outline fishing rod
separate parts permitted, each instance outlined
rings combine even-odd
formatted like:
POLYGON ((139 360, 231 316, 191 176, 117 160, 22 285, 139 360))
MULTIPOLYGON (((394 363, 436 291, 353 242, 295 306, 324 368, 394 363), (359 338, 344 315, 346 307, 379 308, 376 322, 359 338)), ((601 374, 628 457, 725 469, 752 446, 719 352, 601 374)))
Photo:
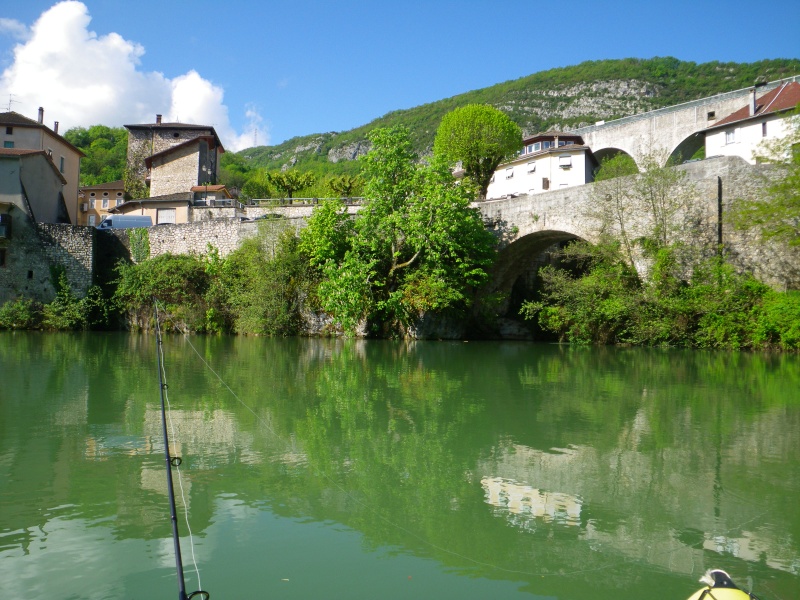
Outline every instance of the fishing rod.
POLYGON ((161 335, 157 304, 154 298, 154 304, 156 328, 156 337, 162 423, 167 478, 167 482, 171 521, 179 592, 178 600, 189 600, 196 597, 207 600, 211 597, 208 592, 201 590, 193 592, 187 596, 186 591, 179 536, 172 473, 172 465, 178 467, 181 462, 181 457, 171 457, 169 450, 169 441, 167 429, 166 416, 165 391, 167 386, 164 380, 163 355, 163 341, 161 335))

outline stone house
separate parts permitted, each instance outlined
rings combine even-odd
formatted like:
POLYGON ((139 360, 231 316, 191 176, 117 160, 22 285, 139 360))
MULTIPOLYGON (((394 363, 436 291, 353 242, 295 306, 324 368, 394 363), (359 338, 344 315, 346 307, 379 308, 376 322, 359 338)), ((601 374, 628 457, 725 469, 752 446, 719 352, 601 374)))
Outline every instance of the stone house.
POLYGON ((78 190, 80 171, 80 159, 85 155, 58 133, 58 122, 54 123, 53 129, 48 128, 44 123, 44 109, 39 107, 38 122, 12 111, 0 113, 0 136, 4 150, 32 150, 46 153, 66 182, 63 186, 63 196, 70 224, 78 224, 78 190))
POLYGON ((96 226, 115 208, 123 204, 125 200, 124 195, 124 180, 113 181, 79 188, 79 225, 96 226))
POLYGON ((127 167, 129 172, 136 173, 142 183, 150 188, 149 197, 188 191, 193 185, 206 184, 216 184, 219 159, 224 150, 214 128, 210 126, 162 122, 162 115, 156 115, 156 122, 149 124, 125 125, 129 133, 127 155, 127 167))
POLYGON ((93 229, 70 225, 67 207, 62 191, 68 182, 46 150, 31 150, 12 148, 0 149, 0 303, 22 296, 46 302, 52 300, 56 290, 52 284, 52 267, 57 265, 64 268, 73 290, 79 294, 85 293, 92 281, 93 247, 93 229))
POLYGON ((502 164, 498 167, 487 189, 487 200, 526 194, 533 194, 587 183, 593 181, 593 172, 597 164, 589 147, 585 145, 581 137, 572 133, 551 131, 523 139, 523 148, 515 159, 502 164))
POLYGON ((706 156, 738 156, 752 164, 756 163, 754 153, 764 141, 783 138, 790 133, 790 125, 788 119, 794 108, 800 104, 800 82, 787 82, 757 98, 757 88, 753 88, 751 98, 748 104, 704 130, 706 150, 706 156))

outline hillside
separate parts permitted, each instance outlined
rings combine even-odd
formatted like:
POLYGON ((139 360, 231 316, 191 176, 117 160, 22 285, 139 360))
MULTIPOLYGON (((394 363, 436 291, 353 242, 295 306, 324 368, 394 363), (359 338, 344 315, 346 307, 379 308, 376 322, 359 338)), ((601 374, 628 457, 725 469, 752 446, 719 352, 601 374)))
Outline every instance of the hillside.
POLYGON ((344 132, 319 133, 293 138, 275 146, 262 146, 243 150, 228 159, 248 168, 264 168, 274 170, 291 167, 315 172, 321 175, 356 172, 358 167, 354 159, 368 150, 366 134, 374 128, 393 125, 405 125, 410 129, 416 152, 422 155, 430 152, 436 130, 443 115, 457 107, 472 103, 490 104, 504 111, 528 134, 554 129, 569 130, 601 120, 610 120, 753 85, 757 81, 771 81, 800 73, 800 59, 777 59, 748 63, 695 63, 666 58, 589 61, 573 66, 548 70, 410 109, 391 112, 360 127, 344 132))

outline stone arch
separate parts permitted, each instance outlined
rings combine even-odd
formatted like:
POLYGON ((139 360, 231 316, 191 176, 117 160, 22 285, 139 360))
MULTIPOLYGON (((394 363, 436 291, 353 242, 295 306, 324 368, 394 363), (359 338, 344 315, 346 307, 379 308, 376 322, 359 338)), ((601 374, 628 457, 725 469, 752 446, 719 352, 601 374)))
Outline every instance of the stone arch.
POLYGON ((614 147, 609 147, 600 149, 594 152, 594 157, 599 167, 603 160, 609 159, 617 156, 621 154, 626 155, 632 159, 636 164, 636 160, 632 154, 622 149, 614 147))
POLYGON ((499 253, 493 269, 491 287, 490 292, 509 293, 516 282, 525 272, 533 267, 538 257, 542 256, 546 249, 556 244, 583 238, 570 232, 555 230, 544 230, 525 235, 502 249, 499 253))
POLYGON ((705 147, 705 138, 703 133, 699 132, 695 132, 683 139, 675 148, 671 153, 666 164, 680 164, 691 160, 700 149, 705 147))

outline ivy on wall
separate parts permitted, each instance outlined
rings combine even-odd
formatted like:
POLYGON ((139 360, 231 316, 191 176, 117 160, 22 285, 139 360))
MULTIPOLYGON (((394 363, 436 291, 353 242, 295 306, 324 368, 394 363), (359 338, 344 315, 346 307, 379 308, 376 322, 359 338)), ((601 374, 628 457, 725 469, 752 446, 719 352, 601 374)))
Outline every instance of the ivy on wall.
POLYGON ((135 263, 139 263, 150 258, 150 248, 149 231, 145 228, 133 228, 128 231, 130 246, 131 257, 135 263))

